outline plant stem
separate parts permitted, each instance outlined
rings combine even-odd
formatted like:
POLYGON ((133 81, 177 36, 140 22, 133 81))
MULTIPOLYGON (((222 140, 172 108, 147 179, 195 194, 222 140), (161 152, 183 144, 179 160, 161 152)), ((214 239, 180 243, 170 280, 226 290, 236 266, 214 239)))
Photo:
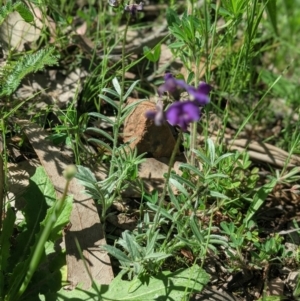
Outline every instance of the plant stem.
POLYGON ((180 131, 173 151, 169 162, 168 171, 166 177, 165 183, 164 184, 163 191, 160 197, 158 204, 158 209, 156 213, 154 218, 153 227, 151 228, 152 232, 150 236, 151 236, 151 238, 155 231, 155 228, 158 222, 162 205, 166 195, 170 177, 172 169, 174 164, 175 158, 179 148, 182 137, 182 131, 180 131))
POLYGON ((35 247, 27 269, 27 273, 23 279, 21 286, 19 290, 15 295, 13 294, 8 297, 7 301, 16 301, 22 296, 26 289, 33 275, 39 266, 40 260, 43 254, 45 245, 50 235, 54 225, 62 211, 65 199, 66 199, 70 180, 67 180, 63 194, 61 199, 57 201, 54 205, 54 209, 52 213, 51 218, 49 218, 35 247))
MULTIPOLYGON (((121 59, 122 63, 121 84, 121 91, 120 95, 119 104, 116 120, 113 130, 114 137, 113 142, 113 148, 112 157, 113 159, 116 155, 117 151, 118 138, 120 125, 120 121, 122 114, 122 107, 125 100, 124 98, 125 80, 125 60, 126 40, 127 32, 129 27, 130 17, 130 15, 127 20, 124 32, 124 35, 122 43, 122 55, 121 59)), ((109 176, 111 176, 114 172, 114 167, 115 167, 113 163, 111 163, 109 172, 109 176)))

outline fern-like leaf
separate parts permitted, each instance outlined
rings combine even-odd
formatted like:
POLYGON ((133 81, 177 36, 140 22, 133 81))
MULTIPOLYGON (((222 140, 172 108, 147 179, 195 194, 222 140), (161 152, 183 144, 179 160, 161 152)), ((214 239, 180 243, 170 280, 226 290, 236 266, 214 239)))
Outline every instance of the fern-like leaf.
POLYGON ((8 15, 12 12, 13 12, 14 8, 11 1, 7 1, 7 3, 0 8, 0 25, 1 25, 8 15))
POLYGON ((57 64, 58 56, 54 54, 55 49, 52 46, 51 48, 43 49, 33 54, 25 54, 21 59, 16 62, 7 64, 10 66, 5 66, 5 71, 0 71, 1 76, 0 81, 0 96, 7 96, 12 94, 16 90, 20 83, 23 78, 28 74, 36 72, 43 69, 46 65, 51 66, 57 64))

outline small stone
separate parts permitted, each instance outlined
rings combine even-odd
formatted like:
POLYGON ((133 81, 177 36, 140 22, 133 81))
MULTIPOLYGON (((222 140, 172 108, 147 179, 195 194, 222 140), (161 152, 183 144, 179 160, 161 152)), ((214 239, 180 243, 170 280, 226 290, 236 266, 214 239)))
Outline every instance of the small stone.
MULTIPOLYGON (((130 115, 126 119, 124 125, 124 135, 123 139, 125 143, 129 143, 129 147, 133 150, 136 146, 138 154, 146 153, 150 154, 155 158, 170 157, 174 149, 176 142, 174 138, 169 125, 165 123, 160 126, 155 126, 154 121, 145 117, 145 112, 151 110, 155 110, 155 103, 150 101, 143 101, 136 106, 132 111, 130 115)), ((127 101, 127 105, 132 104, 138 100, 132 98, 127 101)))

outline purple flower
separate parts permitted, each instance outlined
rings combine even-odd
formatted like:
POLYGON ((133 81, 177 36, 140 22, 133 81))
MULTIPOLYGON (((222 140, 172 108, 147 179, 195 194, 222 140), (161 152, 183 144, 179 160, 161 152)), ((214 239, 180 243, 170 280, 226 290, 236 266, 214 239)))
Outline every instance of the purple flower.
POLYGON ((130 12, 133 17, 135 17, 135 16, 138 11, 142 11, 143 9, 143 2, 140 2, 140 4, 133 4, 125 5, 124 10, 130 12))
POLYGON ((166 118, 171 125, 177 125, 184 131, 186 131, 189 123, 199 120, 200 116, 200 109, 198 105, 194 102, 192 101, 185 101, 183 102, 176 102, 174 103, 167 109, 166 114, 166 118))
POLYGON ((209 103, 210 100, 209 95, 209 94, 211 90, 211 86, 204 82, 200 82, 200 83, 197 89, 191 86, 187 86, 186 90, 192 97, 195 102, 199 105, 203 106, 209 103))
POLYGON ((172 74, 168 73, 166 73, 164 77, 165 81, 165 83, 158 88, 158 92, 159 96, 162 96, 164 92, 168 92, 171 94, 173 94, 178 91, 179 88, 184 88, 184 89, 188 88, 188 85, 182 80, 178 80, 175 78, 174 78, 172 74))
POLYGON ((155 125, 159 126, 163 123, 165 119, 164 117, 163 106, 163 102, 160 100, 159 100, 156 105, 156 111, 149 111, 145 112, 145 116, 149 119, 154 119, 154 121, 155 125))
POLYGON ((166 73, 164 79, 165 79, 165 83, 158 88, 158 93, 161 97, 164 92, 168 92, 173 95, 177 92, 179 88, 182 88, 186 90, 197 104, 203 106, 210 102, 209 95, 212 87, 204 82, 201 82, 198 87, 199 88, 195 88, 192 86, 188 85, 185 81, 174 78, 172 74, 168 73, 166 73))

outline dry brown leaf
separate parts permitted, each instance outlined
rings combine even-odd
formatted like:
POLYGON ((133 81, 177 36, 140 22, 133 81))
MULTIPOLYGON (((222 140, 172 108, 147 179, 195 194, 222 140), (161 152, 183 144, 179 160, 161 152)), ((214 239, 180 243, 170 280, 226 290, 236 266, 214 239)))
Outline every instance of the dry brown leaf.
POLYGON ((283 296, 285 282, 278 277, 274 279, 272 279, 268 282, 267 289, 267 295, 270 296, 283 296))
MULTIPOLYGON (((68 280, 74 288, 78 283, 82 283, 84 289, 91 287, 93 280, 101 284, 109 284, 113 278, 113 273, 107 253, 101 250, 100 246, 106 244, 104 233, 94 201, 89 197, 83 194, 84 187, 78 183, 77 179, 73 179, 70 184, 69 189, 69 193, 73 195, 73 208, 70 219, 71 226, 70 230, 66 232, 65 236, 66 252, 68 271, 68 280), (82 250, 82 255, 86 264, 82 260, 75 243, 76 237, 82 250), (88 269, 87 273, 85 264, 88 269)), ((70 164, 62 154, 61 150, 53 146, 47 138, 47 133, 38 126, 27 121, 17 121, 22 128, 56 190, 57 197, 60 198, 64 189, 65 184, 65 180, 62 173, 66 166, 70 164)))
POLYGON ((85 22, 83 22, 80 26, 76 28, 76 32, 77 34, 82 36, 83 35, 86 33, 87 29, 87 23, 85 22))
POLYGON ((31 43, 35 41, 40 37, 41 31, 43 24, 38 18, 34 18, 33 24, 25 22, 18 12, 11 12, 5 20, 0 27, 0 39, 3 42, 4 50, 8 51, 11 47, 18 51, 23 51, 25 43, 31 43))

